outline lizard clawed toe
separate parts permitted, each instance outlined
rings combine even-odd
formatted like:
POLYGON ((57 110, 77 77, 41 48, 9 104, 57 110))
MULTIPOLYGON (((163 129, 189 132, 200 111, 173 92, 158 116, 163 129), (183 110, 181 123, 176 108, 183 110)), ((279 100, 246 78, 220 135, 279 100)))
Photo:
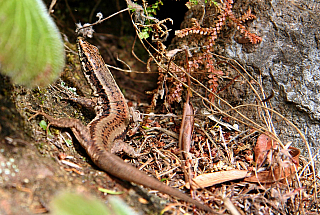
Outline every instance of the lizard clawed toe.
POLYGON ((45 117, 48 121, 49 119, 49 124, 47 126, 46 131, 47 137, 49 134, 49 128, 52 123, 50 122, 54 120, 54 118, 47 114, 41 111, 36 111, 31 109, 27 109, 31 112, 34 113, 31 117, 28 118, 28 122, 29 121, 40 115, 45 117))

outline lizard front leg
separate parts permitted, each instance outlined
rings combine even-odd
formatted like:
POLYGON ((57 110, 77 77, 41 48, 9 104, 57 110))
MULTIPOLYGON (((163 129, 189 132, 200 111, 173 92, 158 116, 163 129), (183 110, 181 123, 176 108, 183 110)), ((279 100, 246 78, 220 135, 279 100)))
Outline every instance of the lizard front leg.
POLYGON ((89 129, 84 125, 82 123, 79 119, 65 118, 55 118, 43 112, 39 111, 36 111, 30 110, 36 114, 29 118, 29 120, 39 115, 43 116, 49 120, 49 123, 47 129, 48 130, 50 126, 53 126, 63 128, 70 128, 78 141, 85 149, 91 145, 91 135, 89 129))
MULTIPOLYGON (((66 92, 64 92, 67 96, 66 98, 62 98, 64 99, 78 104, 85 108, 96 112, 96 116, 87 127, 88 133, 90 130, 90 125, 93 121, 98 120, 99 122, 100 118, 99 113, 99 109, 102 105, 101 102, 104 102, 98 97, 89 98, 83 97, 74 97, 74 95, 66 92)), ((121 139, 115 139, 111 144, 110 142, 111 146, 105 147, 105 149, 113 154, 120 153, 118 152, 123 152, 127 155, 132 158, 135 158, 141 155, 139 149, 137 150, 121 139)), ((55 119, 48 115, 41 112, 35 112, 36 114, 45 116, 50 122, 51 125, 54 125, 58 127, 64 127, 62 121, 57 121, 62 119, 55 119)), ((73 130, 75 136, 80 135, 78 130, 74 127, 74 123, 81 124, 82 124, 78 119, 77 122, 73 122, 67 123, 72 130, 73 130)), ((80 143, 81 138, 77 138, 77 139, 80 143)), ((68 120, 63 118, 63 121, 64 121, 68 120)))

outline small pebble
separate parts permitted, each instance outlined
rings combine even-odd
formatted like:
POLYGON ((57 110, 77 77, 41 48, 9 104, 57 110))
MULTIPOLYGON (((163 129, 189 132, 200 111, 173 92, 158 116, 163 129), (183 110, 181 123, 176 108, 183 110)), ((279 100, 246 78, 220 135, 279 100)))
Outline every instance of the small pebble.
POLYGON ((10 169, 4 169, 4 174, 9 175, 11 173, 10 169))

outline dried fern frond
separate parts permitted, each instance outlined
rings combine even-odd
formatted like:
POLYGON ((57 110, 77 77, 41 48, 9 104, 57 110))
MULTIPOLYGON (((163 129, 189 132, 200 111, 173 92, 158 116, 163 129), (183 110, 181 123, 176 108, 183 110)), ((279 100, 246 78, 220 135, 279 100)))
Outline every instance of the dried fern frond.
POLYGON ((226 1, 225 1, 221 11, 220 15, 217 16, 217 20, 215 23, 214 27, 206 28, 201 27, 197 21, 195 21, 195 26, 191 28, 187 28, 180 30, 178 30, 174 33, 179 37, 184 37, 189 35, 190 34, 209 35, 208 43, 209 47, 212 47, 215 43, 216 38, 217 40, 218 35, 222 29, 222 27, 226 24, 226 20, 228 20, 232 22, 236 27, 236 29, 240 31, 246 37, 247 37, 252 44, 256 44, 261 42, 262 38, 253 33, 250 33, 242 23, 249 20, 255 19, 256 17, 257 16, 253 15, 251 9, 250 9, 244 14, 239 18, 236 18, 233 12, 232 11, 232 6, 233 2, 232 0, 228 0, 226 1))

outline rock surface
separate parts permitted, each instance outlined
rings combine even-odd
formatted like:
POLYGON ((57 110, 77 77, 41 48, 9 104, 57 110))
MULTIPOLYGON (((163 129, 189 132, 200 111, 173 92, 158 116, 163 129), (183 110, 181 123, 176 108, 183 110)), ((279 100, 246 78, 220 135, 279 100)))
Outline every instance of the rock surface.
MULTIPOLYGON (((320 62, 319 48, 320 18, 320 4, 315 2, 306 0, 298 2, 274 0, 267 4, 264 2, 256 1, 252 2, 252 7, 256 14, 257 18, 251 25, 251 29, 256 29, 258 35, 263 36, 263 41, 256 48, 253 52, 247 52, 245 45, 239 44, 234 41, 226 46, 225 52, 227 56, 236 60, 246 66, 247 70, 256 72, 256 74, 261 74, 263 78, 263 83, 266 91, 274 90, 275 96, 271 101, 274 108, 285 116, 304 132, 308 141, 316 151, 319 146, 320 140, 320 96, 319 92, 320 82, 320 74, 319 70, 320 62)), ((287 141, 292 141, 300 143, 301 140, 296 140, 297 135, 293 132, 286 133, 287 124, 279 123, 277 129, 287 141)), ((238 7, 244 6, 239 4, 238 7)))
MULTIPOLYGON (((317 153, 320 141, 320 96, 319 92, 320 82, 320 74, 319 70, 320 62, 319 48, 320 28, 320 4, 313 1, 303 0, 298 2, 277 0, 269 1, 247 1, 242 0, 234 2, 232 10, 237 18, 251 9, 257 18, 246 25, 251 33, 255 33, 263 38, 262 43, 254 45, 244 42, 238 43, 243 36, 234 27, 226 25, 216 41, 215 51, 223 56, 236 60, 257 80, 261 81, 266 97, 274 93, 274 95, 270 100, 273 109, 284 116, 302 131, 311 147, 313 154, 317 153)), ((284 144, 291 142, 302 149, 302 153, 307 157, 307 149, 296 129, 289 125, 281 118, 274 117, 273 126, 284 144)), ((256 98, 243 84, 239 81, 220 95, 232 105, 255 104, 256 98)), ((203 9, 196 7, 188 11, 180 28, 192 27, 192 18, 200 21, 203 9)), ((217 12, 213 6, 206 6, 205 14, 201 27, 213 27, 213 18, 217 12)), ((252 119, 258 119, 256 111, 250 111, 245 114, 252 119)), ((181 47, 181 40, 175 38, 171 48, 181 47)))

